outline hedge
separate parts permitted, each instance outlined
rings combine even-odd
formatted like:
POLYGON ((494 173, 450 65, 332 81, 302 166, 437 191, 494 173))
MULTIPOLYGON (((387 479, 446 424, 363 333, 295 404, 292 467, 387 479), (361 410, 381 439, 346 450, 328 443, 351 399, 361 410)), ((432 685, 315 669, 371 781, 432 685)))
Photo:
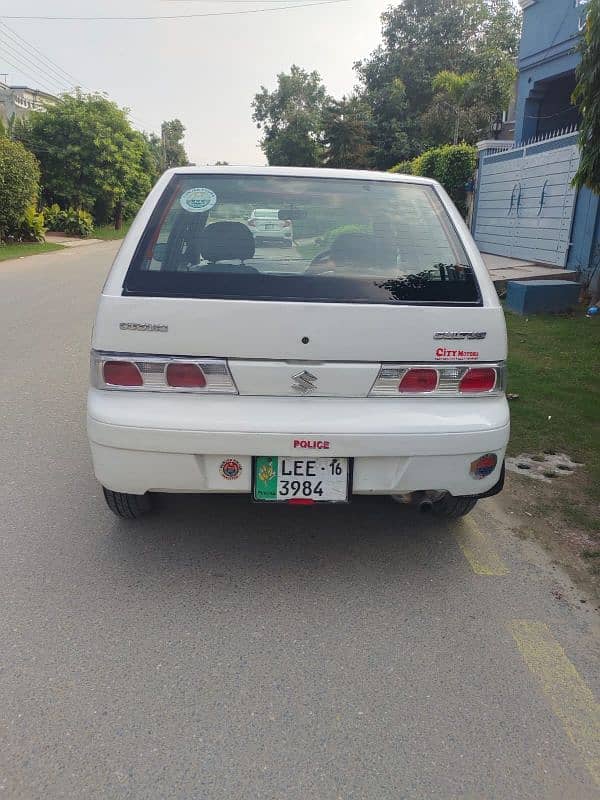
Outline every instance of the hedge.
POLYGON ((40 169, 36 158, 20 143, 0 136, 0 241, 18 234, 25 215, 32 203, 36 201, 39 191, 40 169))
POLYGON ((476 164, 476 147, 465 144, 445 145, 427 150, 411 162, 402 162, 391 169, 390 172, 405 172, 412 174, 435 179, 444 187, 463 216, 467 213, 465 184, 472 178, 476 164))

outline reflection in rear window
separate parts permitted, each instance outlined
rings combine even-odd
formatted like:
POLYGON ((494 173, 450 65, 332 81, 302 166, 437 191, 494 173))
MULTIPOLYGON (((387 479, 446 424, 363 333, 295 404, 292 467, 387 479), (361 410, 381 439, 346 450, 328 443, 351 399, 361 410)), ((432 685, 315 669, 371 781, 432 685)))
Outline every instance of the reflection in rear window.
POLYGON ((400 182, 354 179, 197 174, 175 175, 154 211, 126 276, 123 293, 130 295, 317 302, 479 304, 479 295, 474 273, 443 206, 431 186, 400 182))

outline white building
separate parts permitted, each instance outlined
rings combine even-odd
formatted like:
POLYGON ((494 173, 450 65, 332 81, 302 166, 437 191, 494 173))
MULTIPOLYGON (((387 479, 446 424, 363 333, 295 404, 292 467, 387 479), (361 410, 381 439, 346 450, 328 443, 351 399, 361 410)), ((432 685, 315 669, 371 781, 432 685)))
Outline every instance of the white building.
POLYGON ((58 102, 58 98, 48 93, 25 86, 10 86, 0 81, 0 121, 6 125, 14 118, 20 118, 25 116, 32 111, 43 111, 49 105, 53 105, 58 102))

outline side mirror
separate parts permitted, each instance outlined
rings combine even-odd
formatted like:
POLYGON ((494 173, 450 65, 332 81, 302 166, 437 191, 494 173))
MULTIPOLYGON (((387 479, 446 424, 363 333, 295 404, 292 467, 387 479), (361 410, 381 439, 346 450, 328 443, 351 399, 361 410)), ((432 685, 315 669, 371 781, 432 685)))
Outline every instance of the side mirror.
POLYGON ((282 209, 278 211, 278 219, 286 221, 289 220, 302 220, 307 218, 307 213, 304 209, 296 208, 291 208, 289 209, 282 209))

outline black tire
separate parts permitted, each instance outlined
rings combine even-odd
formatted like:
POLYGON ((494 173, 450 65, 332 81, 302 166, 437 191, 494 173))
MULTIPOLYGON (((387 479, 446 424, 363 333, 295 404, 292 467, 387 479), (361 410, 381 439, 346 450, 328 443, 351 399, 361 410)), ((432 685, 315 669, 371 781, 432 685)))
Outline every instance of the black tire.
POLYGON ((471 496, 461 496, 455 497, 447 493, 446 495, 432 504, 432 511, 435 516, 442 517, 449 519, 456 519, 464 516, 471 512, 477 503, 478 498, 471 496))
POLYGON ((102 486, 105 499, 109 508, 116 516, 126 519, 136 519, 151 511, 152 507, 152 502, 150 494, 138 495, 126 493, 115 492, 102 486))

